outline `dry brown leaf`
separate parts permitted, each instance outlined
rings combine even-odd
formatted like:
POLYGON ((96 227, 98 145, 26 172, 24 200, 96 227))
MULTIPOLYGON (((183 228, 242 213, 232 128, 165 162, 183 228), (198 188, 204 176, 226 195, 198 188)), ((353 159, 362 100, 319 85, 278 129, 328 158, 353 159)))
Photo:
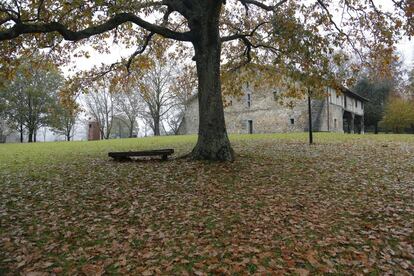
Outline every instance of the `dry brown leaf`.
POLYGON ((307 276, 311 273, 307 270, 302 268, 298 268, 294 270, 299 276, 307 276))
POLYGON ((82 266, 81 271, 87 276, 99 276, 103 275, 104 271, 104 269, 102 266, 90 264, 85 264, 87 265, 82 266))

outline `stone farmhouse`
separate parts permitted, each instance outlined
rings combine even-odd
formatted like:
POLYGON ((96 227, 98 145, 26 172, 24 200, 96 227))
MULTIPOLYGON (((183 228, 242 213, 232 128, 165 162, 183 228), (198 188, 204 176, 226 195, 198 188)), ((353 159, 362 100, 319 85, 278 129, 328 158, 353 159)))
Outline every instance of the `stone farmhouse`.
MULTIPOLYGON (((244 97, 227 99, 228 104, 225 108, 225 120, 228 133, 246 134, 251 133, 270 133, 299 132, 308 131, 308 103, 306 98, 293 100, 294 104, 290 106, 280 103, 278 90, 256 91, 245 85, 243 89, 244 97)), ((345 88, 338 92, 330 88, 326 88, 326 97, 311 100, 313 131, 317 131, 347 133, 364 133, 364 103, 368 100, 353 92, 345 88)), ((199 115, 197 94, 188 101, 182 123, 180 124, 179 134, 194 134, 198 133, 198 127, 199 115)))

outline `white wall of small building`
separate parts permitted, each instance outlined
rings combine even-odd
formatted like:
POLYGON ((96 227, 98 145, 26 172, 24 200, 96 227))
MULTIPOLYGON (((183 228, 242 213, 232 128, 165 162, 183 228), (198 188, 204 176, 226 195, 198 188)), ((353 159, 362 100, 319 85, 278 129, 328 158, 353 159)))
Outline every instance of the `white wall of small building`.
POLYGON ((361 100, 351 97, 342 93, 338 93, 338 92, 331 88, 328 89, 330 103, 333 104, 340 106, 346 110, 362 116, 364 114, 363 103, 361 100), (345 105, 346 102, 346 107, 345 105))

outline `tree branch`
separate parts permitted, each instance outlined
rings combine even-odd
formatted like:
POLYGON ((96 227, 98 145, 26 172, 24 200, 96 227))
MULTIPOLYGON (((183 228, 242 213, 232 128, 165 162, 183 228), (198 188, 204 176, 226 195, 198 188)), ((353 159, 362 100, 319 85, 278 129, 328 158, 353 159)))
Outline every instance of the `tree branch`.
POLYGON ((265 21, 263 22, 262 22, 256 26, 255 27, 250 33, 244 34, 235 34, 227 36, 221 38, 221 42, 226 42, 234 40, 240 39, 244 40, 242 39, 253 36, 258 29, 262 26, 271 22, 265 21))
POLYGON ((267 5, 257 0, 239 0, 241 3, 246 9, 246 13, 248 13, 248 9, 249 9, 248 5, 253 5, 258 7, 267 11, 274 11, 282 5, 288 1, 286 0, 282 0, 277 3, 274 5, 267 5))
POLYGON ((130 56, 126 65, 128 73, 130 73, 130 67, 133 61, 136 56, 143 53, 146 49, 153 36, 156 33, 151 32, 150 34, 146 36, 145 40, 143 45, 139 48, 130 56))
POLYGON ((0 31, 0 41, 9 40, 16 38, 23 34, 34 33, 48 33, 57 32, 63 36, 65 40, 73 41, 77 41, 112 30, 124 23, 131 22, 151 32, 156 33, 164 37, 180 41, 191 41, 192 37, 190 32, 182 33, 171 30, 167 28, 150 23, 131 13, 120 13, 111 18, 107 21, 99 25, 94 26, 78 31, 72 31, 62 24, 58 22, 53 22, 41 24, 34 24, 17 23, 12 27, 4 31, 0 31))
POLYGON ((347 34, 340 28, 339 27, 333 19, 331 14, 328 8, 323 1, 324 0, 317 0, 317 2, 322 8, 326 13, 328 17, 329 21, 339 33, 345 36, 347 41, 348 41, 355 52, 357 53, 361 60, 363 60, 362 54, 360 52, 357 48, 352 40, 349 36, 348 34, 347 34))

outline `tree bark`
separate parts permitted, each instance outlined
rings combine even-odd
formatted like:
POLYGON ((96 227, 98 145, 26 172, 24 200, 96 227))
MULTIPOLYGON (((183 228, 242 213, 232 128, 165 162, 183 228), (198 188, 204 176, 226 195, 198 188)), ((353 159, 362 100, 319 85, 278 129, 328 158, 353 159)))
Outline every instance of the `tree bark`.
POLYGON ((157 117, 152 118, 154 119, 154 127, 153 132, 154 130, 154 136, 160 136, 160 119, 161 118, 157 117))
POLYGON ((28 142, 31 143, 33 142, 33 130, 29 129, 28 138, 28 142))
POLYGON ((129 138, 132 138, 133 134, 134 122, 130 120, 129 129, 129 138))
POLYGON ((20 143, 23 143, 24 137, 23 133, 24 129, 23 131, 23 126, 24 125, 20 124, 20 131, 19 129, 20 135, 20 143))
POLYGON ((221 6, 221 2, 217 0, 217 4, 206 4, 205 11, 202 16, 192 23, 196 36, 193 41, 197 71, 198 82, 199 120, 198 142, 192 152, 193 159, 234 161, 234 153, 229 141, 225 125, 224 112, 221 90, 220 73, 220 62, 221 46, 219 32, 219 18, 221 6))
POLYGON ((374 126, 374 134, 378 134, 378 123, 376 122, 374 126))

